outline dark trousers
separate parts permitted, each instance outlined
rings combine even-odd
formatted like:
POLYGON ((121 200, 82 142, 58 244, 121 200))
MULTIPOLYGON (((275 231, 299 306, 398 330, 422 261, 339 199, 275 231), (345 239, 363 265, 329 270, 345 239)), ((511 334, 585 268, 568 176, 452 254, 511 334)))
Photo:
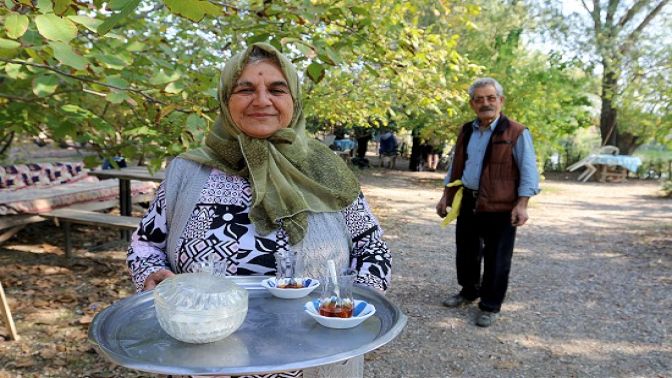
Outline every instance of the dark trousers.
POLYGON ((475 198, 465 190, 456 226, 456 266, 458 283, 462 288, 460 294, 466 298, 471 299, 480 298, 479 308, 484 311, 499 312, 507 290, 513 250, 515 241, 516 227, 511 225, 511 212, 481 213, 474 213, 475 198), (481 279, 481 261, 483 261, 483 274, 481 279))

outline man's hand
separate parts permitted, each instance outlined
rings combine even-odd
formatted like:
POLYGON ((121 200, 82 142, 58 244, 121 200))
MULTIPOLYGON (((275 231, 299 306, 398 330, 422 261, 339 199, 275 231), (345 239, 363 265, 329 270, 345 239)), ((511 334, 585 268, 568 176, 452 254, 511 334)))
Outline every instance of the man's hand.
POLYGON ((174 275, 174 273, 166 269, 162 269, 157 271, 150 274, 146 279, 144 284, 143 291, 150 290, 154 288, 162 281, 169 277, 174 275))
POLYGON ((513 209, 511 215, 511 222, 513 226, 522 226, 526 223, 529 218, 527 212, 527 208, 529 197, 520 197, 516 205, 513 209))
POLYGON ((445 190, 443 194, 436 206, 436 211, 438 215, 442 218, 446 217, 448 213, 447 209, 448 207, 448 200, 446 191, 445 190))

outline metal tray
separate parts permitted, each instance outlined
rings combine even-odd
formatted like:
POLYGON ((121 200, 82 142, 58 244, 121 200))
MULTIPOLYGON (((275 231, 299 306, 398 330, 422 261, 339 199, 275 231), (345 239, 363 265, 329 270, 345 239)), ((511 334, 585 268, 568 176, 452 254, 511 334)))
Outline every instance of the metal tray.
POLYGON ((376 307, 376 314, 355 328, 340 330, 323 327, 303 311, 303 303, 320 295, 315 293, 300 299, 277 299, 259 285, 264 276, 230 277, 234 282, 247 289, 249 294, 248 314, 242 326, 234 333, 222 341, 206 344, 188 344, 174 339, 162 330, 156 319, 152 292, 145 292, 120 300, 96 315, 89 329, 89 339, 101 354, 116 364, 132 369, 159 374, 208 375, 232 375, 255 374, 304 369, 338 362, 366 353, 382 346, 394 339, 405 326, 407 318, 399 309, 376 290, 357 286, 353 291, 356 299, 364 299, 376 307))

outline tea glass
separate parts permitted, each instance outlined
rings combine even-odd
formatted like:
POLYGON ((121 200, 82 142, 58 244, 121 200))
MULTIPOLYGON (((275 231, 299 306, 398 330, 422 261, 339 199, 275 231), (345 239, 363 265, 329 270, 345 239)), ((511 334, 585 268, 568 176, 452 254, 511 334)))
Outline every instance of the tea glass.
POLYGON ((207 273, 211 274, 215 276, 226 276, 235 275, 236 266, 230 263, 230 260, 226 259, 226 260, 215 261, 213 255, 211 254, 208 260, 195 263, 190 271, 193 273, 207 273))
POLYGON ((356 275, 356 271, 352 269, 344 269, 335 280, 330 276, 323 278, 319 309, 319 314, 323 316, 332 317, 347 318, 352 317, 354 303, 353 292, 353 286, 356 275))
POLYGON ((299 288, 303 287, 302 280, 296 278, 297 253, 293 251, 279 251, 275 253, 276 265, 276 280, 279 288, 299 288))

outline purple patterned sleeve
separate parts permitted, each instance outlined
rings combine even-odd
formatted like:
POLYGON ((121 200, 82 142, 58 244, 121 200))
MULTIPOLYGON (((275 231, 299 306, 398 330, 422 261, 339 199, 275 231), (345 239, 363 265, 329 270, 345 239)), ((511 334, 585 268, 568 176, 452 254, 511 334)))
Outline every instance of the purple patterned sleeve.
POLYGON ((152 273, 161 269, 170 269, 165 250, 167 242, 167 224, 165 210, 165 197, 164 184, 162 183, 159 187, 155 198, 141 222, 137 230, 133 234, 131 243, 127 252, 127 265, 137 292, 142 291, 146 278, 152 273))
POLYGON ((353 247, 351 254, 351 266, 358 271, 357 283, 377 288, 384 291, 389 287, 391 276, 391 255, 386 244, 382 239, 383 233, 378 221, 372 213, 363 195, 361 192, 356 201, 343 211, 347 227, 352 235, 353 247))

